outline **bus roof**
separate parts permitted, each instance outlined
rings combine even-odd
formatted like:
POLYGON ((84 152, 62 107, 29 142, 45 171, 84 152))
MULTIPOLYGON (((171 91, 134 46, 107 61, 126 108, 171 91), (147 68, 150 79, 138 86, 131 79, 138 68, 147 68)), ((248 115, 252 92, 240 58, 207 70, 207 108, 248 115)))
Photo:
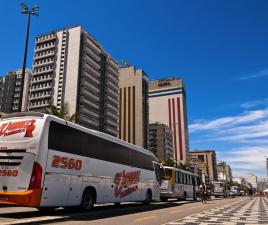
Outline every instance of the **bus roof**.
POLYGON ((75 128, 89 133, 93 135, 98 136, 102 138, 113 142, 127 147, 137 151, 139 151, 152 156, 154 157, 156 162, 158 162, 158 160, 154 154, 148 150, 133 144, 127 142, 110 135, 99 131, 87 128, 69 121, 67 121, 63 119, 53 115, 41 113, 39 112, 15 112, 17 113, 12 113, 5 115, 0 119, 2 120, 11 119, 25 117, 36 117, 43 118, 46 120, 53 120, 62 122, 68 126, 70 125, 75 128))
POLYGON ((185 172, 186 173, 192 175, 199 176, 199 175, 185 170, 173 167, 168 166, 164 166, 164 168, 171 169, 177 171, 185 172))

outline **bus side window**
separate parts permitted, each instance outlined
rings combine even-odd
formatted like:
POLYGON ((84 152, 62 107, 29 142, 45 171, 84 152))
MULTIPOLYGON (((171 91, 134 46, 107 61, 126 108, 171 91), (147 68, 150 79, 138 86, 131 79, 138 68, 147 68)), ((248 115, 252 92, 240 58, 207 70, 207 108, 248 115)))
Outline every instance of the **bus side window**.
POLYGON ((180 172, 178 172, 179 176, 179 183, 182 184, 182 173, 180 172))

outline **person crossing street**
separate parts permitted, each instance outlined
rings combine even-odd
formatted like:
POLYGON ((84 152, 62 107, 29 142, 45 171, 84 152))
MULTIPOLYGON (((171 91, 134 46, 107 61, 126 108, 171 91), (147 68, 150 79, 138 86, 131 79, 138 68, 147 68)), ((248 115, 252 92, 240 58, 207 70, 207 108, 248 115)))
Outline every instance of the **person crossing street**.
POLYGON ((204 183, 202 182, 199 187, 199 189, 201 200, 202 203, 206 203, 206 187, 204 183))

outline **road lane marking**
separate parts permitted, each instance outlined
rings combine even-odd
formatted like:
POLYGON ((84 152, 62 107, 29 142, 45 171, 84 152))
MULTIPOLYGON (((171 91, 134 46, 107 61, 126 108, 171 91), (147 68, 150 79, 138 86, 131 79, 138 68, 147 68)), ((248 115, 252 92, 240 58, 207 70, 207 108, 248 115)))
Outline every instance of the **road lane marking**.
POLYGON ((175 213, 179 213, 181 211, 179 210, 175 210, 168 212, 171 214, 175 213))
POLYGON ((134 220, 137 221, 142 221, 152 219, 157 217, 155 216, 147 216, 149 217, 144 217, 134 220))
POLYGON ((68 218, 70 216, 45 216, 43 217, 38 217, 23 219, 15 219, 13 220, 0 222, 1 225, 22 224, 28 223, 41 222, 47 222, 55 220, 64 219, 68 218))

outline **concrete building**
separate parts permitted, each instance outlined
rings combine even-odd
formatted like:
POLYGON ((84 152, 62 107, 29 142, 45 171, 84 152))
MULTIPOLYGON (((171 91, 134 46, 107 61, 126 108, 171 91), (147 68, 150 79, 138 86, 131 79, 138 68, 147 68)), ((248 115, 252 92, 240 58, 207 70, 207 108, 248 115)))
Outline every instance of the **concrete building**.
POLYGON ((214 150, 213 150, 195 150, 190 152, 190 161, 198 165, 198 166, 202 172, 208 176, 211 181, 217 181, 218 176, 217 173, 216 153, 214 150))
POLYGON ((170 128, 167 125, 159 123, 155 122, 157 123, 150 123, 149 126, 149 150, 153 152, 158 158, 160 162, 162 161, 166 161, 170 159, 173 159, 173 145, 172 132, 170 128))
POLYGON ((148 87, 148 78, 146 74, 142 69, 138 69, 133 66, 128 65, 123 67, 119 69, 119 114, 119 128, 118 137, 121 139, 144 148, 148 150, 148 126, 149 122, 148 87))
POLYGON ((251 184, 253 188, 257 188, 258 186, 257 176, 254 174, 249 174, 248 176, 248 180, 247 178, 248 183, 250 183, 251 184))
POLYGON ((233 176, 232 181, 237 183, 241 185, 243 184, 243 180, 245 184, 245 179, 242 177, 234 177, 233 176))
POLYGON ((119 67, 117 62, 105 52, 100 44, 87 32, 79 26, 65 28, 35 37, 35 45, 33 63, 33 73, 30 85, 30 89, 28 105, 29 110, 34 111, 38 111, 49 106, 50 104, 54 105, 59 109, 63 103, 68 102, 70 114, 77 113, 79 118, 76 122, 79 124, 89 128, 105 132, 117 137, 118 121, 118 97, 119 67))
POLYGON ((189 163, 189 149, 188 126, 187 119, 186 100, 185 87, 182 80, 179 78, 166 78, 168 79, 155 80, 149 83, 149 89, 149 122, 159 122, 165 124, 172 130, 173 136, 174 156, 174 160, 178 162, 189 163))
POLYGON ((217 164, 218 180, 221 180, 231 182, 232 180, 232 172, 231 168, 227 163, 223 161, 219 161, 217 164))
MULTIPOLYGON (((0 112, 10 113, 13 112, 17 112, 19 109, 19 101, 21 93, 21 86, 22 88, 21 79, 21 70, 16 70, 18 71, 12 71, 8 72, 5 76, 0 77, 0 112)), ((27 70, 26 68, 25 75, 22 104, 22 111, 26 111, 27 107, 27 101, 29 88, 29 84, 31 76, 31 72, 28 68, 27 70)))

